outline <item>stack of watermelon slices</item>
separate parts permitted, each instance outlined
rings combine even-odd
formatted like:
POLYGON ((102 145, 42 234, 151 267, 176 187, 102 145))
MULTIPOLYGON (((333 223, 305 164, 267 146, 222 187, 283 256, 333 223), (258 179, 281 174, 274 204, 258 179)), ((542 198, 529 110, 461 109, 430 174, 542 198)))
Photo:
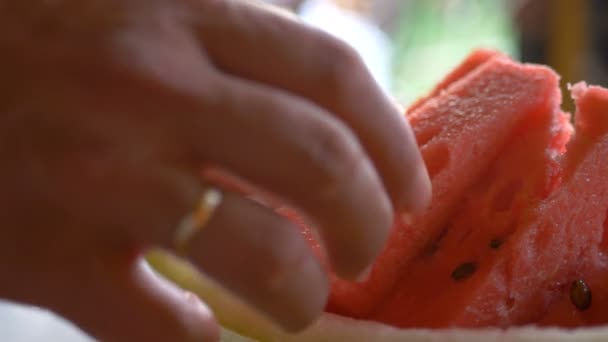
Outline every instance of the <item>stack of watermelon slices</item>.
MULTIPOLYGON (((575 135, 570 122, 570 116, 559 108, 561 101, 557 74, 545 67, 517 63, 495 51, 479 50, 473 53, 426 97, 413 104, 406 113, 416 136, 433 182, 433 202, 425 212, 411 219, 396 219, 388 245, 376 262, 367 281, 360 283, 350 282, 332 276, 332 291, 327 311, 341 315, 386 323, 400 327, 501 327, 532 324, 572 327, 608 323, 608 183, 603 176, 608 174, 608 90, 577 84, 571 89, 577 104, 575 135)), ((311 229, 299 221, 302 230, 319 256, 323 258, 320 246, 310 233, 311 229)))

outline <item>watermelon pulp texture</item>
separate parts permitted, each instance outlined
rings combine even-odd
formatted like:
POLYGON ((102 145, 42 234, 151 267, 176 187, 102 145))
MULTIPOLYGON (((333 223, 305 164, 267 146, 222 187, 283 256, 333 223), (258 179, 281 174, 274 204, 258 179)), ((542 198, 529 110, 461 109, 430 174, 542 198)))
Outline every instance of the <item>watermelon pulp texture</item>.
MULTIPOLYGON (((374 265, 368 281, 361 283, 347 282, 332 275, 332 291, 327 311, 346 316, 374 320, 402 327, 466 327, 505 326, 529 324, 575 326, 607 323, 608 315, 602 308, 608 300, 608 259, 604 255, 608 247, 606 210, 608 206, 608 182, 601 182, 608 162, 608 96, 608 91, 597 87, 575 86, 573 93, 577 102, 576 133, 572 140, 568 114, 558 109, 561 99, 555 74, 545 67, 517 64, 501 54, 486 50, 475 52, 441 82, 430 94, 410 107, 407 113, 433 181, 433 204, 410 222, 397 219, 387 246, 374 265), (582 279, 593 293, 592 306, 582 309, 573 304, 571 283, 582 279)), ((321 260, 325 260, 322 250, 310 228, 300 221, 300 226, 321 260)))
POLYGON ((501 154, 478 181, 462 198, 460 207, 422 253, 411 261, 392 294, 384 300, 372 317, 376 320, 389 322, 402 327, 442 327, 450 325, 473 326, 492 324, 509 325, 516 323, 512 313, 513 299, 506 294, 500 293, 500 288, 488 288, 482 301, 475 301, 481 294, 479 288, 487 278, 494 278, 505 284, 509 282, 508 275, 490 272, 502 250, 511 247, 522 222, 528 218, 528 209, 553 192, 558 184, 555 178, 558 163, 557 158, 564 149, 564 136, 568 136, 570 131, 567 116, 554 107, 552 111, 533 113, 516 131, 501 154))
POLYGON ((576 135, 568 147, 569 151, 564 157, 562 171, 563 176, 562 185, 557 193, 537 208, 538 219, 528 226, 529 234, 535 234, 536 245, 530 244, 528 257, 521 262, 540 264, 548 260, 542 250, 548 250, 560 262, 554 262, 538 277, 537 282, 546 287, 551 284, 550 290, 541 287, 542 295, 547 298, 548 306, 542 313, 538 325, 555 325, 571 327, 606 324, 608 317, 606 310, 608 303, 608 183, 602 178, 608 172, 608 90, 597 87, 587 87, 583 82, 574 87, 572 93, 577 105, 576 122, 576 135), (583 279, 592 293, 591 305, 585 310, 576 309, 569 297, 572 279, 583 279))
POLYGON ((333 276, 328 311, 353 317, 364 318, 372 312, 377 304, 390 293, 410 261, 420 253, 442 228, 445 222, 457 208, 461 198, 496 157, 528 115, 550 111, 559 100, 556 96, 557 79, 554 73, 543 67, 518 65, 504 56, 483 51, 480 58, 476 52, 442 82, 436 91, 437 95, 420 103, 418 109, 408 115, 432 179, 434 200, 429 209, 411 222, 396 220, 389 242, 372 269, 369 280, 363 283, 347 282, 333 276))

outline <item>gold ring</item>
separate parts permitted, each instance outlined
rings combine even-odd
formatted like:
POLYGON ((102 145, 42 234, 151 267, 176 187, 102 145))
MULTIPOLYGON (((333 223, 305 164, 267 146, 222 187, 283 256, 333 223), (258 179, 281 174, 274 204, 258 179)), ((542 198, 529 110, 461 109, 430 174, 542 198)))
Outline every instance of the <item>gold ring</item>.
POLYGON ((188 247, 194 236, 200 232, 211 219, 215 211, 222 201, 222 194, 220 190, 209 186, 204 192, 200 198, 195 209, 184 217, 176 229, 174 236, 174 242, 176 253, 180 256, 184 257, 188 255, 188 247))

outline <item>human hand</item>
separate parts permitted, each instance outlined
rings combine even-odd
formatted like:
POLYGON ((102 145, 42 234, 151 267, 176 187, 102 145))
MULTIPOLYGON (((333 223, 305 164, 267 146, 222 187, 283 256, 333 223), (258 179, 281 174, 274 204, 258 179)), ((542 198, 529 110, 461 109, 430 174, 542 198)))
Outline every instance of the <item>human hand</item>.
MULTIPOLYGON (((346 278, 356 278, 373 260, 385 243, 394 212, 417 210, 429 203, 430 183, 408 123, 375 84, 355 52, 342 43, 281 13, 244 1, 204 0, 56 0, 24 1, 0 1, 0 155, 0 217, 0 297, 52 309, 103 341, 197 341, 217 338, 217 324, 202 302, 148 271, 141 260, 142 252, 151 247, 172 248, 174 229, 182 216, 191 210, 206 185, 200 171, 205 165, 223 169, 292 205, 317 224, 336 272, 346 278)), ((272 210, 229 190, 206 228, 192 241, 189 259, 205 273, 289 330, 305 328, 323 310, 328 290, 326 276, 297 230, 272 210)))

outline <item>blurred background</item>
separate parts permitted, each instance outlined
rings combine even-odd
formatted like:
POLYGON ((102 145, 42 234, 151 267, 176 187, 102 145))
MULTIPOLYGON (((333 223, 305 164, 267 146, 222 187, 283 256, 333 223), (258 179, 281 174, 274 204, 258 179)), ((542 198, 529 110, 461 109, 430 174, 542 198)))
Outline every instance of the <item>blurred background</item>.
MULTIPOLYGON (((387 91, 405 105, 428 90, 444 75, 476 47, 496 48, 520 61, 550 65, 562 76, 562 89, 566 90, 567 84, 582 80, 601 85, 608 85, 608 23, 604 18, 608 13, 608 1, 602 0, 265 0, 267 2, 287 8, 297 13, 307 22, 323 29, 351 43, 361 54, 378 81, 387 91)), ((569 97, 564 97, 566 110, 573 110, 569 97)))
MULTIPOLYGON (((359 52, 380 85, 405 106, 427 91, 453 67, 476 47, 486 47, 501 50, 519 61, 548 64, 562 76, 562 88, 565 92, 567 84, 585 80, 590 83, 608 86, 608 21, 604 20, 608 13, 608 0, 260 0, 295 11, 306 22, 322 29, 348 42, 359 52)), ((69 342, 90 341, 70 325, 45 311, 0 302, 0 341, 13 342, 62 341, 69 342)), ((564 108, 569 111, 573 110, 569 97, 564 96, 564 108)))

